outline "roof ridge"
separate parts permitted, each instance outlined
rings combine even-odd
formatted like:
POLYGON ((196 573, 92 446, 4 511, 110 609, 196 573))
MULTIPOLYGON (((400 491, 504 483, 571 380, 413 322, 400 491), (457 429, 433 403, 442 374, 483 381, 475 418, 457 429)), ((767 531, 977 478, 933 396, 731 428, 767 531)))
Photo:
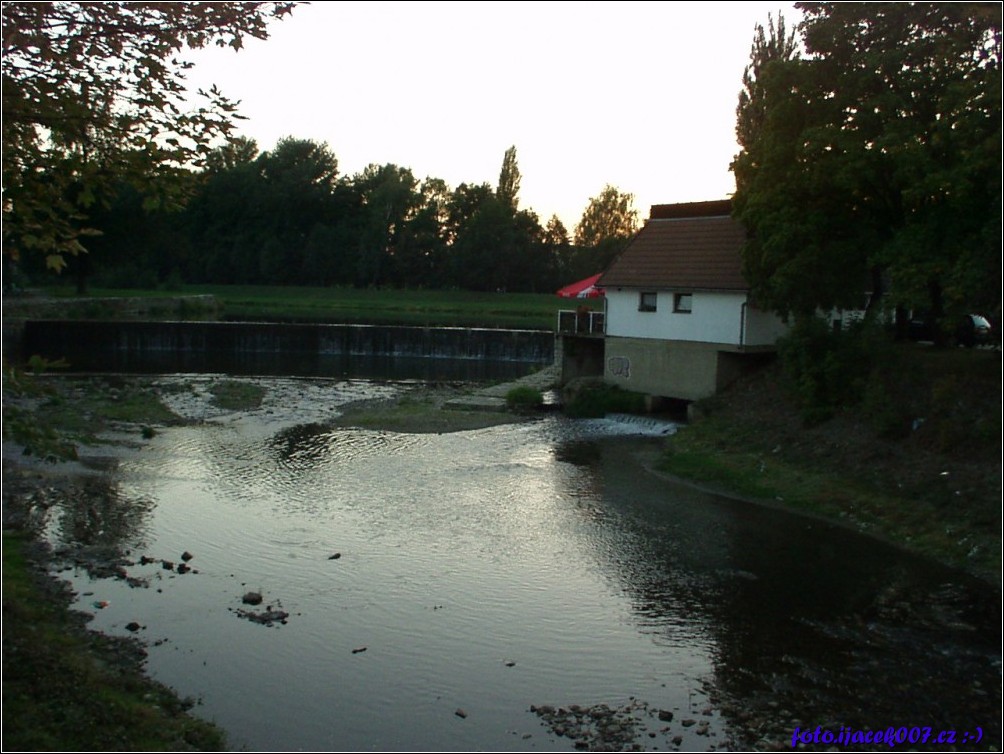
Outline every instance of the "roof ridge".
POLYGON ((645 222, 660 222, 683 221, 705 220, 718 219, 735 219, 729 214, 722 214, 720 215, 707 215, 693 216, 671 217, 662 217, 650 218, 645 222))

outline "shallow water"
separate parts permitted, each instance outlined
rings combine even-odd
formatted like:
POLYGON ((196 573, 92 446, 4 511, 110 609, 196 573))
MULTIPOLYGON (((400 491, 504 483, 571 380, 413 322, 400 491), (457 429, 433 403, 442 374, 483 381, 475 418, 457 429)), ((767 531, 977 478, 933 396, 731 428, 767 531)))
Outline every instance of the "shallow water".
POLYGON ((626 747, 691 750, 790 747, 793 728, 918 726, 982 732, 981 749, 1000 744, 1000 594, 991 587, 842 528, 676 486, 644 470, 642 461, 656 453, 665 425, 624 420, 576 421, 553 415, 535 422, 443 435, 411 435, 331 426, 325 422, 346 401, 394 394, 401 386, 360 381, 266 380, 270 396, 258 411, 233 415, 208 409, 196 378, 195 389, 175 393, 175 410, 205 420, 201 425, 166 429, 139 449, 105 461, 102 472, 36 503, 52 540, 75 559, 65 572, 97 629, 125 635, 131 621, 148 649, 151 675, 199 701, 195 712, 224 726, 233 747, 266 750, 572 750, 576 743, 530 707, 608 704, 636 722, 626 747), (119 578, 99 577, 82 565, 91 553, 107 560, 111 551, 126 558, 119 578), (286 621, 265 625, 247 619, 245 610, 288 612, 286 621), (261 592, 265 602, 256 608, 241 603, 246 591, 261 592), (183 551, 192 554, 189 573, 176 572, 183 551))

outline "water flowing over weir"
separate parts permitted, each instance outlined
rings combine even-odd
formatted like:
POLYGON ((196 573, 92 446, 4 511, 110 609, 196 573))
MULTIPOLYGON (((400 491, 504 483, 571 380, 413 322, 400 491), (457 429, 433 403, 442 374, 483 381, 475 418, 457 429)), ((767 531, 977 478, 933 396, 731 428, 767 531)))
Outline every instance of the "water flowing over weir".
POLYGON ((326 375, 354 371, 348 363, 372 360, 363 371, 376 376, 381 370, 379 361, 399 374, 402 362, 412 362, 414 377, 477 377, 489 367, 491 376, 507 376, 554 362, 554 335, 549 331, 446 327, 387 326, 346 324, 293 324, 233 322, 148 322, 40 320, 26 322, 22 349, 25 356, 37 354, 48 359, 65 359, 75 371, 178 372, 219 372, 326 375), (450 375, 430 370, 432 363, 453 363, 450 375))

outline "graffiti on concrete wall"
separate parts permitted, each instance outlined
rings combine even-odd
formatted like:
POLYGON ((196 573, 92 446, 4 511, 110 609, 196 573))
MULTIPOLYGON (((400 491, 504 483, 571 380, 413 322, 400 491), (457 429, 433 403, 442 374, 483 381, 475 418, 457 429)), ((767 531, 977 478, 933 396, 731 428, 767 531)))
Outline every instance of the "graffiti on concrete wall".
POLYGON ((607 359, 607 367, 610 374, 615 377, 620 377, 626 379, 630 379, 631 375, 631 365, 630 358, 622 356, 614 356, 607 359))

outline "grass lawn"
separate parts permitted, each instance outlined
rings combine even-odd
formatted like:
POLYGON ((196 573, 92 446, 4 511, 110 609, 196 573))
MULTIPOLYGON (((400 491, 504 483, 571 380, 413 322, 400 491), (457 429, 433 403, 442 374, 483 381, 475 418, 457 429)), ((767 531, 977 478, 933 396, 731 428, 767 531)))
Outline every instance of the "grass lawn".
MULTIPOLYGON (((493 293, 487 292, 306 287, 218 285, 186 285, 175 291, 106 289, 91 289, 87 298, 120 297, 154 297, 211 294, 223 305, 223 318, 250 320, 414 325, 419 326, 454 326, 552 330, 556 328, 558 310, 575 309, 581 304, 602 309, 602 299, 578 300, 561 299, 552 293, 493 293)), ((47 290, 51 296, 76 297, 72 288, 62 287, 47 290)))

